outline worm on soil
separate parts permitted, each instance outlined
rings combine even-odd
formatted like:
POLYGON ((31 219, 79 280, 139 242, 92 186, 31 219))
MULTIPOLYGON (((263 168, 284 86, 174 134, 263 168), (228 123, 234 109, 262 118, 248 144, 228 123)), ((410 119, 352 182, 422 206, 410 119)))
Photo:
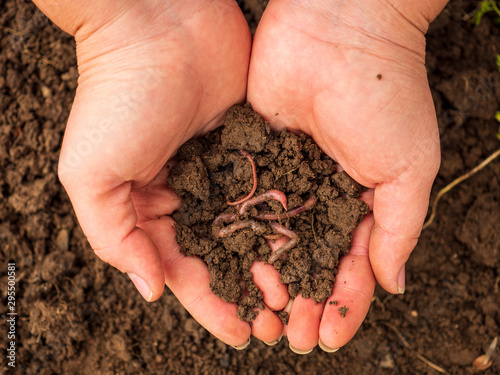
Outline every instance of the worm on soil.
POLYGON ((227 236, 233 233, 237 230, 249 227, 254 231, 262 230, 265 231, 266 227, 266 225, 258 222, 254 220, 246 220, 242 221, 236 222, 228 226, 223 228, 218 232, 218 236, 222 238, 223 237, 227 236))
POLYGON ((264 214, 259 214, 255 216, 256 219, 263 220, 277 220, 279 221, 294 217, 305 211, 309 210, 314 207, 317 202, 317 198, 315 195, 311 195, 303 204, 288 211, 282 214, 274 214, 270 213, 264 214))
POLYGON ((276 222, 270 224, 273 230, 290 238, 290 240, 278 249, 273 252, 270 256, 268 260, 268 264, 274 264, 277 260, 281 258, 281 256, 293 248, 299 241, 299 236, 294 232, 284 227, 280 224, 276 222))
POLYGON ((232 206, 240 204, 248 200, 252 197, 256 190, 257 186, 257 180, 256 167, 253 159, 251 155, 246 151, 242 149, 240 149, 240 153, 245 156, 247 157, 250 162, 252 167, 253 181, 253 186, 249 194, 241 199, 238 200, 233 202, 227 201, 227 204, 232 206))
POLYGON ((282 235, 284 234, 277 233, 279 234, 267 234, 263 235, 264 238, 268 240, 274 241, 284 236, 282 235))
POLYGON ((280 202, 285 210, 287 209, 287 198, 285 194, 278 190, 269 190, 262 194, 246 201, 240 206, 239 210, 239 214, 242 215, 246 213, 248 207, 256 205, 264 202, 270 200, 276 200, 280 202))
POLYGON ((215 218, 212 224, 214 226, 218 226, 222 223, 230 223, 234 221, 238 218, 238 215, 236 214, 221 214, 215 218))

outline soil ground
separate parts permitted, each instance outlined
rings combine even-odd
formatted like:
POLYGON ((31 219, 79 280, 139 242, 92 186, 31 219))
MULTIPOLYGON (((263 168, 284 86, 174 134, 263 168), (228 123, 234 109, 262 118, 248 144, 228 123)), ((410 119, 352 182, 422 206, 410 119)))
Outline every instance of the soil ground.
MULTIPOLYGON (((315 374, 336 372, 346 374, 433 374, 438 373, 414 355, 415 350, 452 374, 471 374, 470 365, 500 331, 500 158, 451 191, 440 202, 435 222, 425 230, 407 266, 407 289, 405 295, 392 296, 379 288, 365 322, 351 342, 335 354, 328 354, 316 349, 308 356, 299 356, 289 350, 285 339, 273 348, 254 340, 245 351, 238 352, 214 338, 189 315, 168 290, 156 304, 145 303, 126 276, 97 259, 89 247, 75 219, 69 200, 57 180, 56 171, 61 139, 76 87, 77 72, 73 40, 54 26, 28 1, 0 0, 0 272, 2 301, 6 301, 7 260, 15 260, 17 270, 17 371, 23 374, 112 374, 116 373, 183 374, 315 374)), ((433 190, 433 198, 442 187, 478 164, 500 146, 494 114, 500 107, 500 75, 495 64, 500 48, 500 28, 489 15, 476 27, 462 19, 478 5, 476 0, 452 1, 429 29, 427 65, 442 137, 442 165, 433 190)), ((242 1, 250 23, 256 25, 262 2, 242 1)), ((7 338, 2 328, 0 374, 5 371, 7 338)), ((1 303, 0 310, 1 327, 6 327, 7 303, 1 303)), ((500 359, 497 352, 497 358, 486 374, 500 374, 500 359)))

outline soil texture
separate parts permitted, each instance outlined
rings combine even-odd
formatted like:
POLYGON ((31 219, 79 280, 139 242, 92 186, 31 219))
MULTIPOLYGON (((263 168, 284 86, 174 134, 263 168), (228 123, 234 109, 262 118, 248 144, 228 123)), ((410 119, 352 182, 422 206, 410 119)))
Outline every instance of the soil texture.
MULTIPOLYGON (((63 133, 78 79, 73 39, 56 27, 27 0, 0 0, 0 294, 2 298, 0 305, 0 373, 6 373, 7 263, 10 259, 16 263, 16 374, 329 374, 333 372, 341 374, 438 374, 417 356, 416 351, 451 374, 472 374, 471 364, 500 332, 500 259, 498 234, 500 230, 500 159, 495 160, 481 171, 446 194, 440 201, 434 223, 422 232, 419 242, 406 267, 406 294, 390 295, 378 288, 366 319, 354 338, 336 353, 328 354, 317 348, 307 356, 299 356, 289 350, 286 338, 272 348, 254 339, 245 351, 236 351, 213 337, 191 317, 168 289, 157 303, 145 303, 126 275, 105 264, 94 255, 78 225, 69 200, 57 179, 57 163, 63 133)), ((500 147, 495 111, 500 109, 500 74, 496 66, 496 57, 500 52, 500 26, 495 24, 493 15, 486 15, 477 27, 463 18, 477 7, 478 0, 453 0, 431 25, 427 38, 427 67, 442 139, 442 164, 431 195, 432 200, 441 188, 473 168, 500 147)), ((241 164, 241 178, 235 181, 238 191, 228 192, 221 204, 251 190, 249 161, 236 149, 231 153, 235 164, 241 164)), ((256 25, 264 4, 262 0, 240 0, 248 19, 256 25)), ((500 374, 500 359, 498 348, 492 366, 482 374, 500 374)), ((263 189, 263 173, 259 173, 259 188, 263 189)), ((269 206, 269 210, 280 210, 279 205, 269 206)), ((298 204, 309 196, 304 194, 298 204)))
POLYGON ((227 113, 223 125, 202 138, 189 141, 180 148, 177 156, 178 162, 172 169, 168 178, 169 186, 183 198, 181 208, 173 216, 176 221, 176 238, 184 254, 202 257, 210 272, 211 291, 226 302, 236 302, 238 306, 237 314, 242 320, 251 321, 264 306, 262 293, 254 283, 250 269, 254 261, 266 261, 280 271, 280 282, 287 284, 291 299, 300 294, 305 298, 311 298, 316 302, 324 302, 331 295, 340 256, 349 253, 352 232, 365 214, 369 212, 368 205, 358 198, 363 189, 344 172, 337 173, 337 165, 306 135, 297 135, 285 130, 279 133, 272 133, 269 124, 247 104, 232 106, 227 113), (268 241, 282 237, 290 237, 288 241, 272 253, 268 241))

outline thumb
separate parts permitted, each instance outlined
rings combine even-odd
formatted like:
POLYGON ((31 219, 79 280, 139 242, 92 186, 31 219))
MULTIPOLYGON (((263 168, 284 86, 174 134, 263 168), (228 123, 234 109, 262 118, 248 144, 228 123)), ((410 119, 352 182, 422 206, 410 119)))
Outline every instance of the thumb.
MULTIPOLYGON (((81 181, 86 178, 77 178, 71 177, 64 173, 60 173, 60 178, 72 201, 78 219, 96 255, 105 262, 128 274, 140 293, 148 302, 156 300, 161 296, 164 286, 164 276, 159 253, 155 245, 146 233, 137 226, 138 219, 131 195, 131 182, 126 182, 114 188, 105 190, 95 184, 82 184, 74 181, 81 181)), ((94 182, 100 180, 96 178, 94 182)))
POLYGON ((373 271, 378 282, 384 289, 391 293, 405 293, 405 264, 417 243, 426 214, 432 182, 434 176, 431 172, 432 180, 418 178, 413 174, 408 173, 393 182, 379 184, 375 189, 373 213, 375 220, 370 239, 369 256, 373 271))

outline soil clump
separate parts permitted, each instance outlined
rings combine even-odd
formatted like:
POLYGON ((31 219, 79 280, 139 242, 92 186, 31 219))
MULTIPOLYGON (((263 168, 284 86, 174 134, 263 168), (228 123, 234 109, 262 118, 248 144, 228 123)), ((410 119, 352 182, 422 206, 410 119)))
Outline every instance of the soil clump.
POLYGON ((295 298, 299 293, 305 298, 311 298, 317 302, 324 302, 331 294, 340 257, 349 252, 352 232, 369 210, 368 205, 358 198, 364 189, 344 172, 337 173, 337 164, 317 146, 312 139, 303 134, 297 135, 286 130, 276 133, 272 132, 269 124, 247 104, 232 106, 225 116, 224 125, 200 139, 191 140, 181 147, 177 156, 178 162, 172 169, 168 179, 169 184, 183 199, 181 207, 173 216, 176 221, 176 239, 185 255, 200 256, 208 265, 211 291, 226 302, 237 302, 238 308, 237 315, 243 320, 252 321, 264 307, 262 293, 254 283, 250 268, 255 261, 268 262, 281 272, 280 281, 288 285, 290 297, 295 298), (289 241, 272 253, 268 242, 281 236, 290 237, 289 241))

